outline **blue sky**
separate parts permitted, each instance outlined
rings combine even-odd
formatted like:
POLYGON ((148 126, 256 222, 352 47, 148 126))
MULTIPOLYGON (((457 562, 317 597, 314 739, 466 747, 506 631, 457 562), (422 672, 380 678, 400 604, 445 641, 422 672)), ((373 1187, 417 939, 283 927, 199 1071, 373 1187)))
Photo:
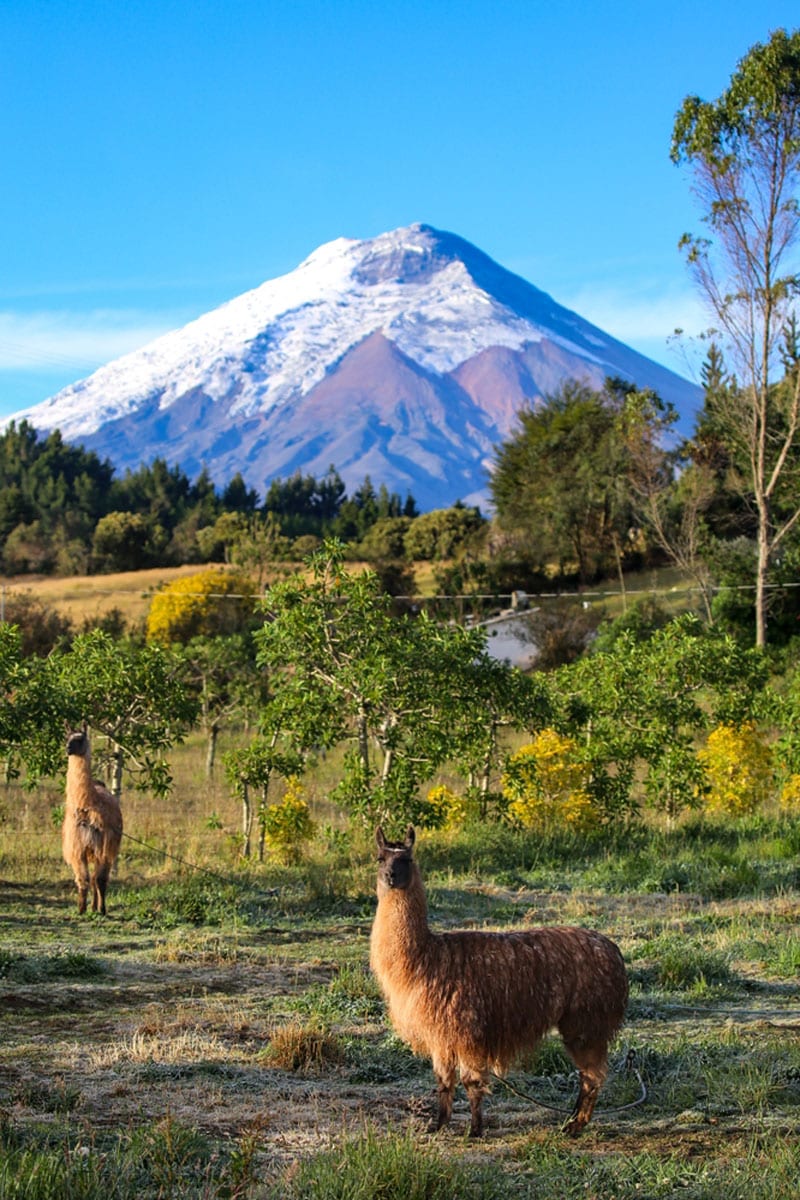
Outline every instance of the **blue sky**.
POLYGON ((669 337, 676 326, 699 331, 704 319, 676 245, 682 232, 699 227, 687 177, 668 160, 674 114, 689 92, 712 100, 724 89, 740 57, 775 28, 798 26, 798 4, 774 0, 675 0, 658 4, 640 0, 155 0, 0 0, 0 416, 37 402, 118 355, 295 266, 321 243, 340 236, 363 238, 418 220, 457 233, 610 333, 684 374, 690 362, 669 337))

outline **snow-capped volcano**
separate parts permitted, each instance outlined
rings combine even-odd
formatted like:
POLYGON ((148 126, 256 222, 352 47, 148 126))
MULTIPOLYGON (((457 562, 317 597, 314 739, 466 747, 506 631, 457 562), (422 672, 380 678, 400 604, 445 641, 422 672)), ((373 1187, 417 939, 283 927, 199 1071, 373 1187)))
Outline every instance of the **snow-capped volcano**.
POLYGON ((413 495, 422 510, 456 501, 484 502, 494 446, 510 432, 519 407, 549 393, 570 376, 597 386, 611 374, 654 388, 688 419, 698 400, 698 390, 688 382, 608 336, 459 237, 417 224, 366 240, 338 239, 318 248, 290 274, 271 280, 141 349, 116 360, 36 406, 15 415, 46 431, 58 427, 65 437, 110 458, 118 468, 134 467, 159 455, 194 475, 205 465, 216 482, 223 485, 238 471, 262 493, 272 478, 300 471, 320 477, 333 464, 352 491, 369 474, 374 484, 413 495))

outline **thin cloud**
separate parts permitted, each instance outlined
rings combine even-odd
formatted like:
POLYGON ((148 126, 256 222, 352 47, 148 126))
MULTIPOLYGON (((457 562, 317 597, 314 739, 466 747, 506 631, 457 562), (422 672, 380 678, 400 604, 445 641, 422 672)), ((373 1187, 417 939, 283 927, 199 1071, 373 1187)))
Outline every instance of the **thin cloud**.
POLYGON ((31 313, 0 312, 0 370, 31 371, 66 368, 94 368, 144 345, 181 324, 185 318, 167 314, 145 314, 134 311, 98 310, 81 314, 61 311, 43 311, 31 313))

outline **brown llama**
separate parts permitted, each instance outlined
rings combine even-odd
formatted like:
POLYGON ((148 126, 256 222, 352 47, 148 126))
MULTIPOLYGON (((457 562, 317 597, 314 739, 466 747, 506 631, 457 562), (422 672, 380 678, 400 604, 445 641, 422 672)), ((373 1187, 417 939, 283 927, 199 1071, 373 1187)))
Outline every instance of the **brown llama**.
POLYGON ((569 1134, 579 1134, 590 1118, 608 1070, 608 1045, 623 1021, 629 991, 626 971, 619 948, 601 933, 577 927, 547 927, 505 932, 475 931, 432 932, 428 926, 426 896, 418 866, 411 853, 416 834, 410 825, 403 843, 388 843, 380 827, 375 834, 378 851, 377 910, 372 929, 370 963, 385 996, 394 1030, 416 1052, 430 1057, 438 1086, 438 1110, 432 1128, 439 1129, 451 1119, 457 1071, 466 1090, 471 1108, 470 1137, 480 1137, 483 1131, 482 1104, 490 1073, 503 1074, 518 1056, 531 1050, 555 1026, 580 1074, 580 1088, 575 1107, 564 1127, 569 1134))
POLYGON ((118 798, 91 777, 91 752, 86 723, 81 730, 68 732, 66 745, 67 755, 66 801, 62 833, 63 858, 73 869, 78 893, 78 911, 82 914, 86 911, 90 880, 90 868, 94 867, 91 882, 93 911, 106 915, 106 889, 111 870, 118 856, 123 828, 122 815, 118 798))

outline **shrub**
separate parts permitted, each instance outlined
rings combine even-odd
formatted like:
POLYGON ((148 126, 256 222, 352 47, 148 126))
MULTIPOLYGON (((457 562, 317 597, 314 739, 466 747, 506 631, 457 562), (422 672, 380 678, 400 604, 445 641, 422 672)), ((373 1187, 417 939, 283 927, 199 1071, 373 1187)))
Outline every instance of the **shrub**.
POLYGON ((176 580, 164 588, 153 597, 147 619, 147 641, 160 643, 181 642, 185 643, 198 636, 222 636, 242 631, 253 624, 255 586, 251 578, 244 572, 219 568, 210 568, 176 580))
POLYGON ((280 802, 267 807, 262 817, 266 843, 272 852, 283 861, 290 863, 297 863, 302 855, 303 844, 314 836, 316 827, 311 818, 308 805, 302 794, 302 786, 297 776, 289 776, 285 795, 280 802))
POLYGON ((784 782, 779 796, 781 807, 793 815, 800 815, 800 773, 792 773, 784 782))
POLYGON ((549 832, 562 825, 583 833, 597 825, 599 817, 588 790, 589 778, 588 766, 578 759, 576 743, 572 739, 561 735, 550 727, 541 731, 531 743, 523 747, 510 758, 501 781, 502 793, 508 804, 509 817, 524 827, 549 832))
POLYGON ((708 809, 732 816, 741 816, 754 812, 768 796, 772 788, 773 776, 770 752, 752 721, 739 725, 721 724, 710 732, 705 747, 698 752, 698 759, 704 771, 706 786, 705 802, 708 809))
POLYGON ((423 806, 421 805, 416 822, 426 828, 436 829, 453 828, 460 826, 466 817, 466 808, 463 798, 446 785, 441 784, 433 787, 429 790, 423 806))

